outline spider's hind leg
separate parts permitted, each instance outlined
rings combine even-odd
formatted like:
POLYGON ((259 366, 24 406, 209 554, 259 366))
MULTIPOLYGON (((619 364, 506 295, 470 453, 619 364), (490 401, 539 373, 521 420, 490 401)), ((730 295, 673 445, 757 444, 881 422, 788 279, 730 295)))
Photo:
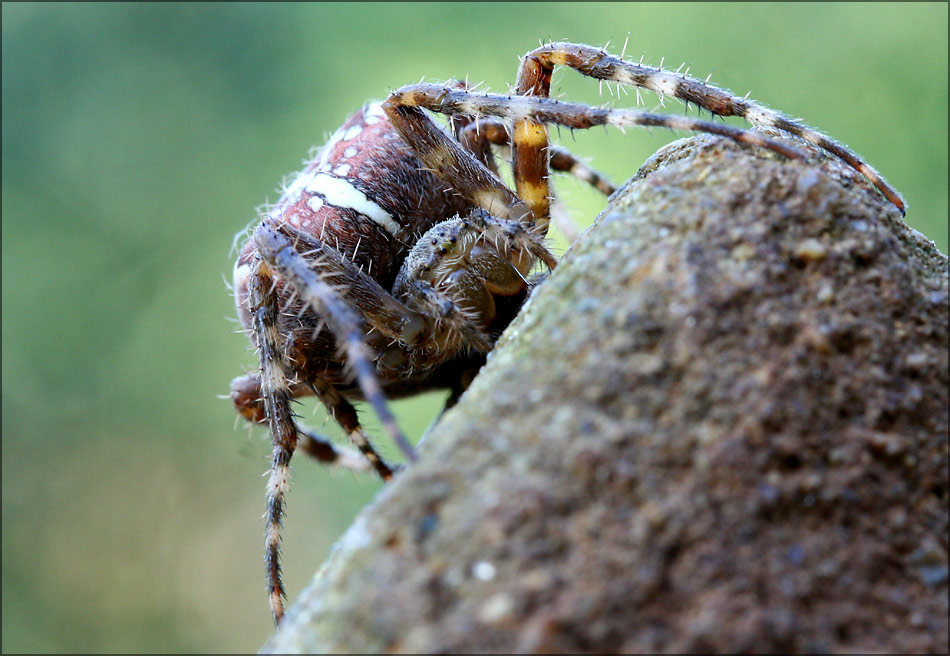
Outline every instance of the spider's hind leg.
MULTIPOLYGON (((292 367, 283 351, 280 330, 280 314, 284 309, 277 294, 276 281, 278 277, 294 291, 301 300, 315 309, 325 321, 344 350, 364 396, 374 407, 381 420, 410 460, 415 458, 413 450, 396 425, 376 376, 371 352, 362 333, 358 316, 343 301, 336 290, 309 268, 305 259, 294 247, 294 243, 265 220, 253 234, 259 258, 247 280, 247 304, 260 354, 261 371, 259 381, 237 379, 238 388, 231 393, 240 412, 253 421, 261 419, 258 397, 263 403, 263 416, 268 420, 273 446, 272 462, 267 489, 265 559, 269 596, 275 624, 283 617, 285 593, 281 577, 280 560, 281 529, 286 497, 290 482, 290 461, 298 443, 300 432, 290 405, 293 399, 303 394, 292 367), (259 386, 259 396, 252 391, 255 385, 259 386)), ((330 385, 318 380, 310 383, 310 390, 318 396, 376 472, 385 480, 391 478, 393 471, 383 460, 368 441, 353 406, 330 385)), ((321 460, 329 459, 345 464, 344 454, 318 437, 309 434, 303 448, 321 460)))
MULTIPOLYGON (((279 344, 278 317, 281 308, 274 292, 273 274, 269 266, 260 261, 248 279, 248 307, 252 314, 254 330, 258 338, 261 365, 260 392, 269 426, 273 445, 272 463, 267 488, 267 500, 265 546, 265 561, 269 598, 275 624, 279 623, 283 615, 285 592, 281 578, 280 557, 281 530, 286 496, 290 485, 290 461, 297 445, 298 433, 290 403, 292 397, 279 344)), ((252 407, 248 403, 244 409, 252 407)))

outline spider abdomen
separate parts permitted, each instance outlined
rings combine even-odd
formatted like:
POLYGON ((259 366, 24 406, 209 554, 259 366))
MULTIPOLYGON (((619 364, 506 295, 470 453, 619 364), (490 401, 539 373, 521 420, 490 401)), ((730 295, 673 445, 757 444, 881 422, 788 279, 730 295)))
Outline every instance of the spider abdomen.
MULTIPOLYGON (((279 200, 266 211, 268 215, 317 238, 353 262, 386 288, 390 287, 402 258, 421 233, 433 225, 462 211, 468 203, 449 191, 434 175, 422 169, 422 165, 386 118, 377 102, 351 115, 284 190, 279 200)), ((253 257, 253 245, 249 242, 245 247, 237 266, 249 265, 253 257)))
MULTIPOLYGON (((462 198, 452 193, 431 173, 426 170, 383 113, 379 103, 370 103, 351 115, 284 188, 278 201, 264 211, 267 215, 317 239, 356 266, 387 289, 391 287, 403 258, 421 234, 433 225, 466 209, 468 205, 462 198)), ((251 318, 246 310, 247 280, 258 258, 253 240, 247 240, 234 267, 235 299, 239 317, 246 329, 251 327, 251 318)))

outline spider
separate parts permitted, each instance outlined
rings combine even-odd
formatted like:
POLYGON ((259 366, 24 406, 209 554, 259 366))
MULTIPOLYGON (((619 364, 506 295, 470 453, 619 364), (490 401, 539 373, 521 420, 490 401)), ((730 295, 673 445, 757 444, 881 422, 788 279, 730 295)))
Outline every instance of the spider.
POLYGON ((905 203, 877 172, 845 146, 777 112, 685 75, 628 61, 591 46, 564 42, 545 44, 523 56, 515 89, 506 96, 478 91, 461 82, 411 84, 351 115, 263 215, 242 248, 234 269, 234 290, 239 317, 259 355, 260 370, 233 380, 230 395, 238 412, 253 423, 267 424, 274 447, 267 490, 265 552, 268 592, 275 625, 281 620, 285 595, 279 563, 282 518, 289 484, 291 456, 298 447, 318 460, 358 470, 371 469, 387 481, 395 472, 369 442, 352 402, 368 401, 410 464, 416 455, 389 411, 386 400, 439 388, 451 390, 445 407, 453 405, 543 274, 531 274, 540 264, 552 271, 558 262, 543 242, 550 222, 549 169, 569 172, 609 195, 614 186, 569 153, 548 143, 547 123, 571 128, 649 126, 710 133, 769 149, 791 159, 805 159, 798 150, 757 133, 720 123, 629 109, 611 109, 557 101, 549 95, 554 66, 565 66, 595 79, 643 88, 693 104, 715 116, 736 116, 798 136, 834 154, 864 175, 903 214, 905 203), (335 445, 298 424, 290 403, 309 394, 317 397, 363 455, 335 445), (515 191, 503 184, 493 155, 495 146, 510 147, 515 191), (440 128, 426 112, 447 115, 447 128, 440 128))

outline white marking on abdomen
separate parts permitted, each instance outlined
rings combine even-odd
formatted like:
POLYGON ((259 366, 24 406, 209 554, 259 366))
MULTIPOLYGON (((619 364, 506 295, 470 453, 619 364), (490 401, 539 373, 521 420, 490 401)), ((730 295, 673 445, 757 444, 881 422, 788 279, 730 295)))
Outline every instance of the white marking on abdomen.
POLYGON ((302 190, 306 187, 312 176, 312 174, 306 173, 301 173, 293 182, 284 189, 281 197, 293 202, 293 199, 299 196, 302 190))
POLYGON ((322 173, 318 173, 306 187, 308 192, 322 195, 328 204, 336 207, 353 209, 363 214, 379 225, 394 236, 400 232, 401 227, 388 212, 371 200, 361 191, 347 180, 322 173))
POLYGON ((323 207, 324 203, 324 199, 319 195, 315 195, 310 197, 307 201, 307 205, 315 214, 323 207))
POLYGON ((382 107, 382 102, 375 102, 364 107, 363 114, 365 125, 375 125, 380 119, 385 117, 385 113, 382 107))
POLYGON ((322 165, 327 163, 330 155, 337 143, 343 140, 345 136, 344 130, 341 128, 334 133, 323 147, 321 151, 320 164, 322 165))
POLYGON ((363 128, 363 126, 357 123, 346 130, 342 137, 341 141, 348 141, 354 138, 359 135, 363 128))

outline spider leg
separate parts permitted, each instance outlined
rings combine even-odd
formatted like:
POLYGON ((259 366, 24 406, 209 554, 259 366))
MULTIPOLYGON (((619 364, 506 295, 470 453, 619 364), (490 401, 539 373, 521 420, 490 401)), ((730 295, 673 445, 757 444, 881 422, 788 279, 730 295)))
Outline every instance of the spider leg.
MULTIPOLYGON (((472 122, 456 133, 459 141, 463 147, 473 153, 495 173, 498 173, 492 154, 490 145, 501 146, 510 150, 511 135, 505 124, 497 118, 481 118, 472 122)), ((591 186, 606 196, 610 196, 616 190, 616 186, 603 175, 580 160, 566 149, 554 144, 548 144, 549 163, 551 170, 568 173, 591 186)), ((551 219, 571 242, 576 238, 578 231, 569 215, 563 211, 558 211, 557 200, 554 192, 550 192, 552 206, 549 211, 551 219)))
MULTIPOLYGON (((588 184, 608 197, 618 188, 603 175, 575 157, 569 150, 550 143, 548 147, 550 168, 555 171, 567 173, 588 184)), ((494 118, 483 118, 469 124, 461 131, 460 141, 464 147, 477 155, 482 151, 484 141, 499 146, 509 146, 511 139, 504 122, 494 118)), ((484 159, 480 157, 484 164, 484 159)))
MULTIPOLYGON (((595 79, 612 81, 653 91, 662 98, 668 95, 696 105, 718 116, 735 116, 744 118, 754 125, 772 127, 797 136, 840 158, 867 178, 903 215, 906 211, 906 203, 898 192, 872 167, 847 147, 814 129, 754 102, 685 75, 628 62, 588 45, 561 42, 545 45, 530 52, 523 58, 516 91, 523 95, 548 96, 552 72, 555 65, 563 65, 595 79)), ((532 150, 540 140, 537 123, 527 121, 524 129, 528 135, 524 140, 519 138, 519 123, 515 124, 516 147, 523 142, 528 146, 520 158, 522 167, 530 169, 538 155, 532 150)), ((516 151, 515 161, 520 162, 516 151)))
MULTIPOLYGON (((445 362, 433 357, 433 350, 489 352, 494 341, 480 326, 482 307, 469 308, 465 303, 472 276, 486 290, 509 293, 513 276, 518 278, 518 290, 523 284, 518 271, 504 275, 490 272, 491 285, 460 265, 459 275, 440 290, 417 280, 401 302, 327 245, 289 225, 266 217, 252 235, 259 259, 248 278, 248 305, 261 354, 261 375, 237 379, 231 393, 240 412, 251 421, 269 420, 274 448, 268 494, 267 526, 265 547, 269 593, 275 622, 282 618, 284 593, 279 562, 281 524, 290 475, 289 463, 296 447, 321 460, 352 467, 353 455, 296 426, 290 404, 293 399, 312 393, 317 395, 375 471, 384 479, 390 478, 394 470, 381 459, 367 439, 355 409, 331 380, 319 376, 302 383, 284 352, 279 326, 280 302, 275 281, 279 280, 305 305, 320 315, 343 350, 364 398, 372 404, 380 418, 411 461, 415 457, 388 409, 377 373, 376 354, 367 343, 362 320, 390 344, 378 358, 382 371, 403 352, 413 359, 409 369, 445 362), (362 315, 351 309, 351 304, 363 309, 362 315)), ((541 243, 519 224, 487 217, 479 233, 505 243, 502 253, 520 249, 553 262, 541 243)), ((492 253, 481 253, 470 261, 477 272, 488 267, 492 253)), ((466 366, 473 360, 464 356, 459 362, 466 366)), ((418 248, 433 248, 427 241, 418 248)))
MULTIPOLYGON (((297 448, 324 464, 338 466, 357 471, 364 472, 369 469, 369 461, 355 451, 337 446, 328 439, 313 432, 297 423, 298 437, 297 448)), ((234 379, 231 384, 231 398, 237 411, 253 424, 266 424, 267 420, 261 383, 261 376, 257 374, 249 374, 234 379)), ((288 395, 291 400, 313 394, 312 388, 288 381, 288 395)))
POLYGON ((517 129, 512 138, 517 147, 530 143, 533 149, 544 154, 540 164, 530 162, 519 169, 516 161, 515 178, 521 181, 520 200, 478 160, 442 132, 423 112, 423 108, 446 114, 487 115, 515 119, 517 123, 540 124, 552 123, 576 129, 585 129, 599 125, 657 127, 717 134, 742 143, 764 147, 791 159, 805 160, 805 156, 796 149, 757 133, 727 125, 678 116, 651 113, 628 109, 610 109, 563 102, 546 97, 501 95, 456 89, 442 85, 422 83, 405 87, 392 93, 383 106, 390 120, 424 164, 477 206, 500 218, 509 219, 536 226, 543 235, 547 231, 549 196, 546 172, 547 137, 530 130, 520 135, 517 129))
MULTIPOLYGON (((260 236, 265 223, 254 233, 263 259, 258 262, 248 280, 248 307, 253 317, 253 324, 260 350, 261 372, 259 382, 264 414, 268 419, 273 445, 272 463, 267 489, 267 501, 265 543, 265 562, 269 597, 275 624, 280 622, 284 611, 283 602, 286 595, 281 578, 280 557, 281 528, 286 497, 290 483, 290 461, 297 446, 300 433, 290 406, 297 384, 290 381, 285 370, 288 365, 281 351, 278 319, 281 309, 275 287, 275 275, 287 275, 285 258, 279 258, 280 251, 273 252, 268 235, 260 236)), ((313 389, 376 471, 384 480, 392 477, 392 470, 374 451, 358 422, 355 409, 327 384, 313 389)), ((345 456, 316 436, 311 435, 304 448, 321 459, 328 457, 336 461, 344 461, 345 456)), ((255 399, 243 405, 253 419, 255 399)), ((351 346, 349 355, 354 356, 355 349, 351 346)), ((333 321, 345 321, 334 317, 333 321)))
POLYGON ((549 148, 549 165, 552 170, 568 173, 593 187, 606 196, 613 194, 618 187, 602 174, 576 158, 572 153, 565 149, 552 144, 549 148))
MULTIPOLYGON (((357 314, 342 299, 340 293, 313 271, 304 258, 294 247, 294 243, 265 220, 255 231, 254 238, 257 249, 265 263, 270 264, 306 304, 315 309, 325 321, 347 355, 347 361, 366 400, 372 405, 385 428, 410 462, 416 459, 414 451, 397 424, 388 406, 373 364, 374 355, 366 343, 357 314)), ((337 417, 355 444, 370 460, 382 477, 387 478, 391 473, 373 449, 358 422, 345 424, 337 417)), ((318 396, 322 394, 328 397, 324 401, 331 410, 339 406, 343 416, 349 417, 349 404, 340 397, 342 403, 335 403, 335 395, 316 388, 318 396)))
POLYGON ((273 271, 263 262, 259 262, 248 281, 248 306, 252 313, 260 350, 261 372, 261 390, 273 444, 272 464, 267 489, 267 502, 265 544, 265 561, 269 597, 275 625, 280 622, 283 615, 283 602, 286 595, 281 578, 280 557, 281 530, 286 495, 290 484, 290 461, 296 447, 298 433, 290 406, 291 396, 290 385, 280 364, 282 360, 279 344, 278 321, 279 306, 274 291, 273 271))
POLYGON ((498 177, 499 173, 491 145, 507 145, 509 140, 507 131, 503 123, 494 119, 480 118, 469 122, 456 132, 456 137, 464 149, 470 152, 493 173, 498 177))
POLYGON ((366 456, 355 451, 337 446, 326 438, 298 425, 298 434, 299 438, 297 448, 323 464, 329 464, 360 472, 368 472, 372 466, 366 456))
MULTIPOLYGON (((454 191, 473 204, 496 216, 517 220, 530 219, 528 212, 515 194, 504 185, 500 178, 475 156, 449 137, 424 113, 423 107, 450 115, 459 114, 475 115, 478 111, 472 106, 470 111, 442 111, 440 100, 444 92, 452 92, 452 87, 428 85, 417 85, 394 92, 382 105, 387 117, 426 168, 454 187, 454 191), (417 86, 426 87, 430 94, 426 95, 415 92, 417 86)), ((464 94, 472 92, 454 89, 464 94)))
MULTIPOLYGON (((332 385, 325 384, 324 381, 318 380, 314 383, 314 390, 317 396, 348 435, 350 439, 381 478, 386 481, 392 478, 393 470, 377 453, 368 439, 359 421, 357 413, 353 405, 346 400, 332 385)), ((414 456, 409 460, 415 460, 414 456)))

